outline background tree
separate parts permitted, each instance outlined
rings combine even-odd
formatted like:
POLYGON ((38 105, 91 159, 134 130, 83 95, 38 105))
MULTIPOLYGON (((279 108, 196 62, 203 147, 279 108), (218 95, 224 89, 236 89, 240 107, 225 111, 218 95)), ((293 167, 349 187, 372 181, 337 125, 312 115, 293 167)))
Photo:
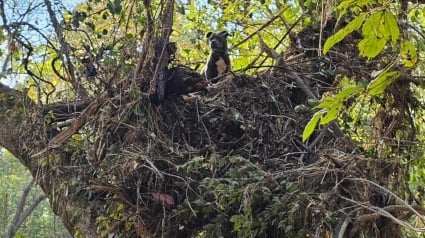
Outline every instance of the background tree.
POLYGON ((3 150, 1 154, 0 163, 1 167, 0 188, 0 196, 2 200, 2 206, 0 207, 1 221, 0 237, 28 237, 32 236, 55 237, 65 237, 69 236, 59 219, 55 217, 51 210, 47 200, 44 200, 45 196, 40 189, 34 186, 34 180, 27 184, 32 178, 31 174, 27 172, 25 168, 9 153, 3 150), (21 191, 25 188, 25 192, 21 191))
POLYGON ((20 75, 22 83, 14 89, 1 85, 0 143, 25 165, 48 197, 54 212, 60 216, 70 233, 77 237, 119 236, 232 237, 288 237, 305 236, 392 237, 424 230, 420 225, 424 212, 421 196, 423 162, 423 87, 421 51, 423 47, 422 2, 409 1, 239 1, 88 1, 71 10, 44 0, 18 5, 0 0, 3 42, 7 43, 4 76, 20 75), (203 38, 206 31, 225 29, 233 32, 230 42, 234 73, 196 97, 184 98, 167 94, 167 82, 175 80, 188 87, 203 80, 197 72, 181 63, 198 69, 209 52, 203 38), (177 42, 177 53, 170 49, 170 40, 177 42), (45 12, 49 19, 33 21, 45 12))

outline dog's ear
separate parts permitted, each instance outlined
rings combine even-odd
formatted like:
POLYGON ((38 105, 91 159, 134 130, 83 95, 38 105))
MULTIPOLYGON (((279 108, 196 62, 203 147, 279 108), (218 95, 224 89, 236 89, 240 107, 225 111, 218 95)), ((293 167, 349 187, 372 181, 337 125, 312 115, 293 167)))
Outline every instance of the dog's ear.
POLYGON ((231 36, 231 34, 226 31, 221 31, 223 32, 218 33, 226 37, 229 36, 231 36))
POLYGON ((214 32, 209 32, 206 34, 206 38, 209 39, 210 37, 213 33, 214 32))

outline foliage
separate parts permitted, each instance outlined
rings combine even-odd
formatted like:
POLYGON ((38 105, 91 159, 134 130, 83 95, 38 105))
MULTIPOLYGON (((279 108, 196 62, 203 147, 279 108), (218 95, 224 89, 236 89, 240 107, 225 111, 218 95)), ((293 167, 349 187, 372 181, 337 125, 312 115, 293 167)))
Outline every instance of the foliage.
MULTIPOLYGON (((424 126, 423 115, 424 103, 423 80, 416 81, 403 76, 406 72, 414 72, 419 78, 423 77, 424 66, 419 59, 423 58, 423 54, 417 53, 424 49, 423 43, 423 26, 419 27, 423 22, 423 15, 417 14, 424 9, 423 3, 415 6, 414 3, 391 1, 382 2, 372 1, 342 1, 337 8, 340 20, 344 15, 350 14, 354 15, 354 19, 327 40, 324 47, 324 53, 330 52, 331 47, 341 41, 349 34, 353 33, 362 26, 362 33, 363 39, 358 42, 359 54, 370 60, 374 58, 384 59, 391 54, 393 58, 386 61, 387 65, 381 69, 376 69, 370 74, 371 79, 368 83, 367 88, 356 95, 356 100, 351 100, 350 107, 345 107, 335 119, 339 118, 340 123, 347 126, 347 132, 365 148, 371 153, 375 153, 381 158, 391 158, 396 157, 403 163, 413 163, 409 167, 410 187, 417 197, 422 191, 422 185, 425 180, 421 171, 424 167, 423 158, 423 136, 424 126), (400 81, 407 81, 415 83, 410 88, 400 81), (394 141, 404 141, 404 143, 394 144, 394 141), (375 127, 385 127, 381 131, 375 127), (410 121, 409 125, 404 124, 406 120, 410 121), (365 12, 365 4, 369 7, 365 12), (406 103, 406 98, 412 103, 406 103), (420 146, 412 145, 416 143, 420 146)), ((306 139, 312 132, 312 125, 321 119, 319 110, 315 115, 304 132, 306 139)), ((409 233, 410 237, 418 234, 409 233)), ((324 98, 324 103, 328 98, 324 98)))
MULTIPOLYGON (((399 24, 396 18, 397 11, 404 11, 396 7, 399 3, 367 1, 356 1, 346 0, 340 2, 336 9, 338 15, 338 19, 350 14, 354 15, 354 19, 352 20, 338 31, 327 39, 323 48, 323 53, 328 53, 332 47, 346 38, 348 35, 353 33, 362 27, 362 34, 363 38, 357 44, 360 56, 366 57, 370 60, 376 57, 380 54, 387 54, 385 47, 395 50, 399 49, 399 54, 395 55, 393 61, 387 62, 389 64, 383 69, 375 69, 375 71, 370 73, 371 79, 366 90, 349 89, 348 91, 354 90, 352 95, 346 96, 347 90, 343 90, 338 94, 334 96, 324 98, 320 105, 315 107, 320 111, 315 113, 311 120, 307 125, 303 133, 304 142, 313 132, 317 124, 325 125, 339 118, 342 112, 343 104, 349 99, 355 97, 363 97, 366 95, 375 96, 381 94, 400 77, 401 73, 393 68, 397 65, 397 59, 403 65, 408 68, 415 67, 418 59, 416 49, 409 36, 410 32, 403 32, 403 38, 400 39, 400 31, 399 24), (364 12, 364 6, 369 6, 368 10, 364 12)), ((356 88, 361 89, 361 85, 356 88)), ((415 44, 419 47, 421 45, 415 44)))
POLYGON ((321 109, 315 113, 312 118, 306 126, 303 135, 303 142, 310 137, 318 123, 325 125, 337 119, 344 108, 344 103, 348 100, 359 95, 363 91, 365 87, 362 85, 357 85, 349 80, 348 78, 344 78, 342 82, 342 88, 338 94, 334 95, 325 97, 321 103, 314 108, 321 109))

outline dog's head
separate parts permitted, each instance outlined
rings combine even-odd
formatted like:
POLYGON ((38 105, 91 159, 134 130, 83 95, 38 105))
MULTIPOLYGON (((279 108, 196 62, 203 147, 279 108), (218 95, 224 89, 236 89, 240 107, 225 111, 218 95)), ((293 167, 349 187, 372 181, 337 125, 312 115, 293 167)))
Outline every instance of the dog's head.
POLYGON ((219 33, 208 32, 206 35, 209 41, 211 49, 216 52, 226 52, 227 50, 227 42, 226 38, 230 35, 227 31, 217 32, 219 33))

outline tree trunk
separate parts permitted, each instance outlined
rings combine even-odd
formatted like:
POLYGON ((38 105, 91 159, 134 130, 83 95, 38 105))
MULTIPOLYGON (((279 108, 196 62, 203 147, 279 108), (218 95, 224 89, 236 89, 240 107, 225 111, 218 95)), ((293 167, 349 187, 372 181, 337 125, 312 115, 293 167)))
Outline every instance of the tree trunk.
POLYGON ((35 157, 33 155, 46 149, 48 145, 49 139, 46 135, 46 129, 43 116, 34 104, 24 95, 18 91, 2 86, 0 88, 1 101, 0 116, 0 144, 8 150, 26 166, 34 177, 37 178, 37 182, 49 199, 54 212, 61 217, 65 225, 73 235, 77 229, 88 237, 97 237, 96 225, 95 221, 91 214, 89 201, 83 199, 75 193, 78 186, 75 182, 79 180, 78 174, 73 173, 71 169, 66 169, 67 163, 71 159, 60 150, 49 150, 35 157), (65 167, 51 167, 48 162, 52 160, 58 161, 65 167), (65 184, 73 185, 75 186, 65 186, 65 184))
MULTIPOLYGON (((6 148, 27 167, 49 199, 53 211, 60 216, 70 233, 77 237, 107 237, 115 235, 119 237, 195 237, 205 235, 211 237, 271 237, 342 236, 386 237, 400 235, 400 227, 394 225, 394 218, 381 212, 387 211, 409 218, 413 213, 410 206, 393 207, 400 202, 384 188, 398 171, 396 167, 388 173, 391 162, 374 160, 357 153, 354 144, 342 135, 336 125, 320 128, 312 134, 311 141, 302 142, 301 135, 314 111, 306 106, 308 99, 318 99, 336 76, 319 74, 318 65, 310 64, 316 60, 316 51, 299 53, 299 47, 307 42, 310 49, 320 44, 315 36, 327 31, 307 29, 298 36, 297 45, 292 47, 296 67, 292 68, 280 58, 272 71, 261 72, 254 76, 229 73, 220 82, 193 96, 166 95, 172 85, 184 88, 178 94, 189 92, 188 84, 204 89, 200 73, 182 66, 172 68, 169 64, 169 38, 172 26, 174 1, 168 1, 162 8, 150 9, 151 1, 143 0, 147 29, 137 67, 121 79, 114 76, 111 84, 93 98, 83 94, 84 101, 43 105, 32 102, 24 93, 0 85, 0 145, 6 148), (151 15, 155 11, 160 11, 159 27, 151 15), (304 75, 315 75, 309 78, 304 75)), ((349 61, 345 53, 337 53, 332 64, 339 65, 349 61)), ((357 44, 355 39, 341 47, 341 52, 357 44)), ((270 47, 269 52, 275 57, 279 57, 270 47)), ((357 59, 358 66, 365 62, 357 59)), ((74 87, 81 86, 75 81, 74 87)))

